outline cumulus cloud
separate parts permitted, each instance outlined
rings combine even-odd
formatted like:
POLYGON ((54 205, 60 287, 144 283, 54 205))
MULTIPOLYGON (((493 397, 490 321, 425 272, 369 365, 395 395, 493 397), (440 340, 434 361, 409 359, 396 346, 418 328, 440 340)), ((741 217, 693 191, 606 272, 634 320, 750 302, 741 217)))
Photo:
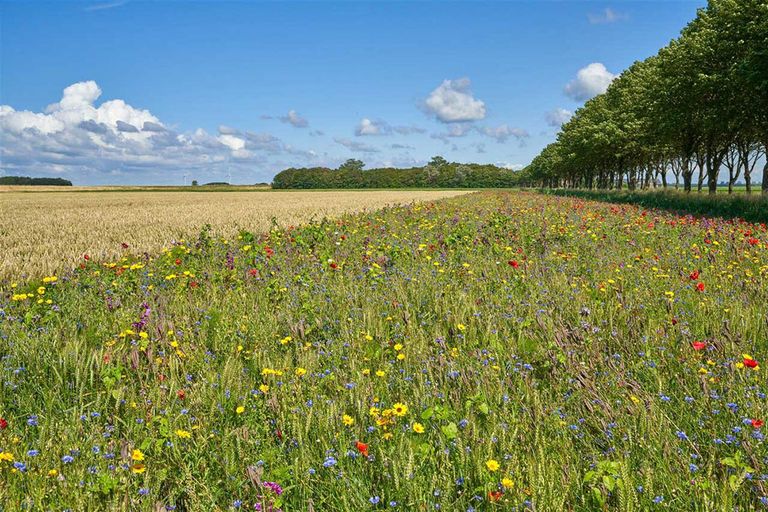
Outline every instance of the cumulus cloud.
POLYGON ((630 17, 625 13, 621 13, 610 8, 606 8, 598 13, 588 13, 588 19, 591 24, 609 24, 628 19, 630 17))
POLYGON ((387 135, 391 133, 391 128, 384 120, 373 120, 366 118, 362 118, 355 130, 355 136, 370 136, 387 135))
POLYGON ((401 135, 421 134, 426 132, 426 130, 416 126, 410 125, 408 126, 397 126, 393 127, 393 131, 401 135))
POLYGON ((557 108, 545 114, 545 119, 548 125, 554 127, 558 128, 568 121, 569 121, 573 114, 572 112, 566 109, 561 108, 557 108))
POLYGON ((522 170, 525 166, 526 165, 522 164, 505 162, 498 161, 495 165, 496 165, 503 168, 514 171, 522 170))
POLYGON ((309 123, 306 119, 302 117, 294 110, 290 110, 286 116, 278 117, 281 122, 290 124, 295 127, 299 128, 303 128, 307 127, 309 123))
POLYGON ((564 93, 576 101, 585 101, 593 97, 605 92, 610 84, 616 76, 607 70, 605 66, 601 63, 592 63, 587 66, 579 70, 575 79, 571 80, 564 88, 564 93))
MULTIPOLYGON (((301 157, 303 163, 316 161, 319 157, 313 153, 294 148, 269 134, 245 132, 222 125, 218 134, 210 134, 201 129, 186 133, 177 133, 147 110, 135 108, 119 98, 97 103, 103 92, 94 81, 84 81, 65 88, 59 101, 48 106, 43 112, 19 111, 8 105, 0 105, 0 171, 28 175, 63 175, 89 181, 99 181, 98 174, 113 176, 122 173, 150 173, 155 181, 167 181, 173 178, 164 178, 163 173, 197 172, 210 177, 225 168, 245 172, 277 170, 273 167, 265 169, 269 156, 301 157)), ((262 173, 261 180, 269 177, 262 173)))
POLYGON ((529 137, 529 133, 525 130, 520 128, 511 127, 507 124, 503 124, 496 127, 478 127, 477 130, 481 134, 494 139, 499 143, 505 142, 511 137, 520 140, 529 137))
POLYGON ((460 78, 455 80, 445 80, 426 98, 424 105, 425 111, 442 122, 447 123, 474 121, 483 119, 486 114, 485 103, 474 97, 470 88, 471 83, 468 78, 460 78))
POLYGON ((341 145, 347 148, 351 151, 357 153, 376 153, 380 151, 376 148, 361 142, 345 138, 337 138, 339 137, 333 139, 337 144, 341 145))
POLYGON ((430 135, 431 138, 441 140, 448 145, 450 139, 463 137, 469 134, 473 128, 470 123, 455 123, 447 126, 447 131, 440 133, 434 133, 430 135))

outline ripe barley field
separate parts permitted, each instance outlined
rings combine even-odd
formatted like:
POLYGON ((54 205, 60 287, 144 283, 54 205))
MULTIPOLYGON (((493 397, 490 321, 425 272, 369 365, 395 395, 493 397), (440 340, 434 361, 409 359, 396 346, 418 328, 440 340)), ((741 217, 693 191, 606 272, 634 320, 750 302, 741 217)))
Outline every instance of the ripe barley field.
POLYGON ((274 222, 280 225, 295 224, 347 212, 378 208, 390 204, 437 199, 467 193, 463 191, 425 191, 421 190, 369 191, 273 191, 255 188, 247 192, 189 192, 169 191, 159 188, 136 191, 110 187, 95 187, 74 191, 48 190, 44 192, 30 191, 36 187, 6 187, 7 191, 0 193, 0 279, 38 277, 70 269, 82 261, 84 255, 102 260, 127 253, 157 252, 172 241, 194 236, 206 225, 211 226, 211 235, 230 235, 242 229, 258 232, 269 229, 274 222))
MULTIPOLYGON (((319 511, 679 511, 762 510, 768 502, 767 386, 764 365, 768 352, 768 229, 763 225, 526 192, 486 192, 281 225, 260 224, 223 238, 204 231, 159 251, 93 259, 66 273, 0 288, 0 510, 192 511, 206 510, 319 511)), ((319 192, 318 205, 335 196, 319 192)))

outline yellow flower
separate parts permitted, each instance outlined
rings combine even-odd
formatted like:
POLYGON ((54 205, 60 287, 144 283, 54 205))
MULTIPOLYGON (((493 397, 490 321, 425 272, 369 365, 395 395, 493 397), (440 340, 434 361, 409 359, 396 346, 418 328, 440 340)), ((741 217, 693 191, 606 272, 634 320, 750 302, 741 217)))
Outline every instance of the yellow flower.
POLYGON ((366 376, 370 375, 370 369, 368 368, 366 368, 362 370, 362 374, 366 376))
POLYGON ((392 439, 393 435, 391 432, 387 432, 382 435, 383 439, 388 440, 392 439))
POLYGON ((418 434, 421 434, 425 432, 425 428, 424 427, 421 423, 417 422, 415 422, 412 427, 414 432, 418 434))
POLYGON ((501 482, 502 486, 507 489, 510 489, 514 487, 514 481, 507 477, 506 477, 501 480, 501 482))
POLYGON ((179 429, 175 432, 177 436, 181 438, 186 439, 191 437, 191 433, 187 431, 180 429, 179 429))
POLYGON ((131 459, 134 461, 143 461, 145 457, 143 453, 138 449, 134 449, 131 455, 131 459))
POLYGON ((466 326, 463 324, 460 323, 456 325, 457 329, 462 332, 466 330, 466 326))
POLYGON ((46 289, 45 287, 41 286, 39 288, 38 286, 37 292, 39 295, 43 295, 45 293, 46 289))
POLYGON ((241 405, 242 406, 238 406, 235 411, 237 414, 241 414, 245 411, 245 407, 241 405))
POLYGON ((55 477, 58 475, 58 471, 55 469, 52 469, 47 472, 48 477, 55 477))
POLYGON ((12 453, 8 452, 0 451, 0 461, 12 462, 14 461, 14 457, 12 453))
POLYGON ((350 416, 345 414, 342 418, 342 421, 345 426, 352 426, 355 422, 354 418, 350 416))
POLYGON ((283 345, 285 345, 292 341, 292 337, 290 336, 286 336, 280 340, 280 344, 283 345))
POLYGON ((259 390, 264 394, 266 394, 269 390, 270 389, 268 385, 264 384, 262 384, 259 386, 259 390))
POLYGON ((306 369, 302 367, 298 367, 295 371, 296 376, 300 377, 306 374, 307 372, 307 370, 306 369))
POLYGON ((486 462, 486 466, 489 471, 493 472, 497 471, 500 467, 500 464, 495 459, 491 459, 486 462))
POLYGON ((374 406, 373 406, 369 408, 369 415, 376 417, 377 416, 380 414, 380 409, 374 406))
POLYGON ((402 353, 400 353, 397 355, 397 359, 402 361, 403 360, 404 360, 406 356, 402 353))
POLYGON ((386 372, 382 370, 377 370, 376 372, 376 376, 379 377, 384 377, 386 374, 386 372))
POLYGON ((396 415, 401 417, 406 415, 408 410, 408 406, 402 403, 395 403, 393 407, 394 413, 396 415))
POLYGON ((140 463, 136 463, 131 466, 131 471, 136 474, 140 474, 145 472, 146 468, 145 464, 140 463))
POLYGON ((402 344, 399 343, 395 344, 394 347, 393 347, 395 351, 399 351, 402 350, 403 346, 402 344))

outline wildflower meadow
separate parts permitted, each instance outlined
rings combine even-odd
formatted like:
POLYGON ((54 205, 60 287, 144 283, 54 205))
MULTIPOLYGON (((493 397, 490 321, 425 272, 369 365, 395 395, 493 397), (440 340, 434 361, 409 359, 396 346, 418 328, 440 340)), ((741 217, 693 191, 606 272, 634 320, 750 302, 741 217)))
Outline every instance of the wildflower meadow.
POLYGON ((426 511, 761 510, 768 506, 768 404, 764 361, 768 356, 768 229, 763 225, 519 191, 490 191, 357 213, 223 238, 208 231, 144 255, 123 247, 124 256, 105 261, 84 253, 75 269, 31 281, 5 282, 0 298, 0 510, 95 510, 426 511))

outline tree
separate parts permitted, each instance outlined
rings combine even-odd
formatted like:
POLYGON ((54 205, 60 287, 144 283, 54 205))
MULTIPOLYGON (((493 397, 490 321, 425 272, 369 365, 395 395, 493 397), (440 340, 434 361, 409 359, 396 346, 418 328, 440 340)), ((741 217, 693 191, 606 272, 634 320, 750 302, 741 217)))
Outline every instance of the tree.
POLYGON ((340 166, 338 170, 341 171, 362 171, 365 166, 364 162, 360 160, 356 159, 348 159, 342 164, 340 166))
POLYGON ((191 185, 194 187, 198 186, 198 181, 196 180, 192 180, 191 185))

